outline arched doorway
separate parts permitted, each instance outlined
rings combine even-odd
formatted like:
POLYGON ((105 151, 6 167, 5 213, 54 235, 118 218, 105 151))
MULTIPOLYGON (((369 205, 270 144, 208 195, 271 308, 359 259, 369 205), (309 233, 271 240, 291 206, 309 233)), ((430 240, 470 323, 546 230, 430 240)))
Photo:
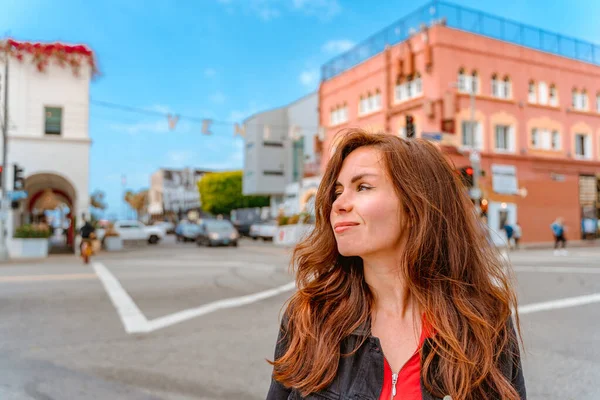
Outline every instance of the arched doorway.
POLYGON ((22 210, 21 223, 34 223, 44 221, 53 227, 54 234, 50 241, 50 252, 74 251, 76 207, 77 202, 76 193, 73 185, 63 176, 53 173, 39 173, 27 177, 25 181, 25 189, 29 195, 22 210))

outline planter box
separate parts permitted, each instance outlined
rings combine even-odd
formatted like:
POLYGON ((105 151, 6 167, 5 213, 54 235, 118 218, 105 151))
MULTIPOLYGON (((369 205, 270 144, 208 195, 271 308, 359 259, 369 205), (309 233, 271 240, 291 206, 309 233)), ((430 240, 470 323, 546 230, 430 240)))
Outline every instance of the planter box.
POLYGON ((12 259, 28 258, 26 259, 41 258, 45 258, 48 256, 49 240, 45 238, 12 238, 7 241, 9 256, 12 259))
POLYGON ((123 240, 119 237, 114 236, 104 237, 104 249, 107 251, 119 251, 123 249, 123 240))
POLYGON ((291 225, 278 226, 276 230, 275 234, 273 238, 274 244, 281 246, 295 246, 299 241, 305 237, 314 229, 314 225, 310 224, 297 224, 291 225))

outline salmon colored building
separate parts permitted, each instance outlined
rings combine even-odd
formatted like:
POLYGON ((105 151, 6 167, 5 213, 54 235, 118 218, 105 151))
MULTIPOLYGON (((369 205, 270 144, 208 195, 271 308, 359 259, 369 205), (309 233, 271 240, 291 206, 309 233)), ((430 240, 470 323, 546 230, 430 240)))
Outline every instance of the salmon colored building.
POLYGON ((335 138, 346 128, 359 126, 406 137, 407 116, 412 117, 415 135, 437 142, 457 169, 470 166, 469 155, 474 148, 480 152, 482 175, 480 181, 482 204, 492 235, 497 243, 502 243, 502 225, 518 221, 523 231, 522 241, 530 243, 553 241, 550 225, 558 216, 565 220, 568 240, 581 239, 582 218, 599 218, 600 136, 600 46, 594 45, 449 4, 435 1, 380 32, 323 66, 319 97, 320 123, 324 128, 321 163, 323 169, 335 147, 335 138))

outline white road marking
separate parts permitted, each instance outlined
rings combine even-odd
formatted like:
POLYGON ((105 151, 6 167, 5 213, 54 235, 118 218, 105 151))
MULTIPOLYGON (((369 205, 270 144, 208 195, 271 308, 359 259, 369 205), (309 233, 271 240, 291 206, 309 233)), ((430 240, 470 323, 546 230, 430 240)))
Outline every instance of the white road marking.
POLYGON ((295 289, 295 282, 291 282, 276 288, 266 290, 258 293, 227 299, 220 300, 203 305, 198 307, 185 310, 152 320, 147 319, 111 272, 102 263, 94 263, 93 267, 96 272, 116 309, 127 333, 146 333, 161 329, 200 316, 222 309, 233 308, 257 302, 280 294, 295 289))
POLYGON ((522 315, 536 312, 552 310, 573 307, 585 305, 600 302, 600 293, 594 294, 549 301, 531 304, 518 307, 519 313, 522 315))
POLYGON ((600 274, 600 268, 590 267, 556 267, 534 266, 513 266, 514 271, 519 272, 530 272, 553 273, 580 273, 584 274, 588 273, 593 274, 600 274))
POLYGON ((189 309, 172 314, 164 317, 158 318, 149 322, 149 331, 152 331, 163 328, 200 316, 222 309, 233 308, 253 303, 268 298, 273 297, 282 293, 292 290, 296 287, 295 282, 291 282, 276 288, 253 294, 239 297, 216 301, 196 308, 189 309))
POLYGON ((111 272, 102 264, 97 262, 93 264, 93 268, 103 284, 104 287, 117 311, 127 333, 148 332, 148 320, 111 272))

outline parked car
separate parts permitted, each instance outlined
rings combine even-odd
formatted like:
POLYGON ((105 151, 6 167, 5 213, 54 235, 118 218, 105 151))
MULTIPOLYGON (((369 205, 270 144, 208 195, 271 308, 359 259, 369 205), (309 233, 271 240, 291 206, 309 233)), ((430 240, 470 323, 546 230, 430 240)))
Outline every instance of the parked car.
POLYGON ((214 246, 222 245, 229 246, 237 246, 238 244, 239 234, 231 222, 227 220, 211 219, 204 219, 200 224, 200 232, 197 237, 196 240, 197 245, 214 246))
MULTIPOLYGON (((155 226, 148 226, 136 220, 122 220, 114 222, 113 229, 118 233, 120 238, 124 241, 139 241, 144 240, 151 244, 156 244, 165 237, 166 233, 163 227, 155 226)), ((99 240, 102 240, 104 235, 104 230, 98 229, 96 233, 99 240)))
POLYGON ((249 236, 254 240, 261 239, 265 241, 269 240, 273 240, 276 233, 277 227, 277 221, 274 220, 270 221, 264 221, 259 223, 251 224, 249 236))
POLYGON ((189 221, 182 221, 176 226, 175 230, 176 240, 185 242, 190 241, 195 241, 197 237, 201 230, 200 225, 189 221))
POLYGON ((162 227, 164 229, 167 234, 171 234, 175 233, 175 225, 173 222, 165 221, 157 221, 152 224, 154 226, 162 227))

